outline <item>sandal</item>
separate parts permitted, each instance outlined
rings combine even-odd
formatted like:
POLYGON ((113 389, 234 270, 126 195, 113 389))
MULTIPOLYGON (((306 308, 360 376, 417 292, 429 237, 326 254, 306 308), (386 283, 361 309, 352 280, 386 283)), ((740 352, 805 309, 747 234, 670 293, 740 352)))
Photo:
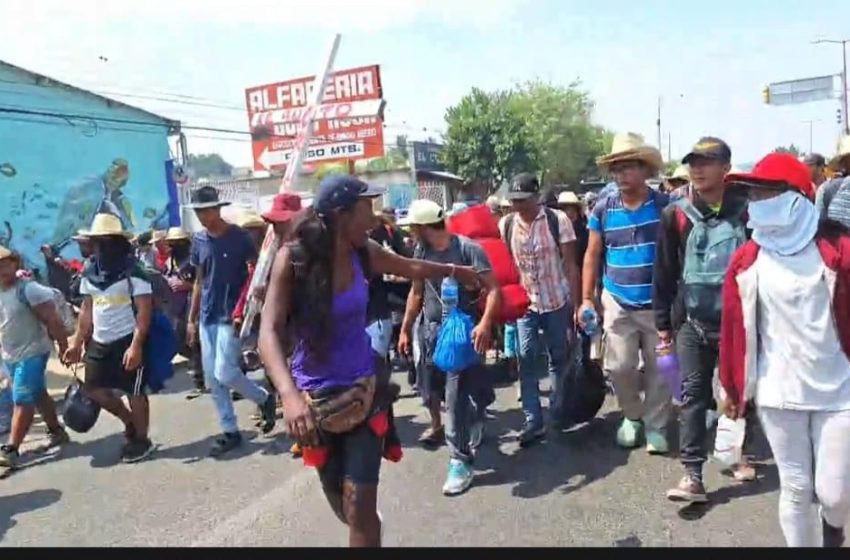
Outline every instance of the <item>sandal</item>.
POLYGON ((442 426, 436 429, 430 427, 425 430, 418 440, 420 444, 426 447, 438 447, 445 443, 445 428, 442 426))

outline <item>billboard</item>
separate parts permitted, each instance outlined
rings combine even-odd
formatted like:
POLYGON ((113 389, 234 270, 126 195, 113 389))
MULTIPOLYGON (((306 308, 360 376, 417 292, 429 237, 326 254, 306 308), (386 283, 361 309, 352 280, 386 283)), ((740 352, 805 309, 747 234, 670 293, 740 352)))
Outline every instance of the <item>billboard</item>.
POLYGON ((768 86, 768 96, 766 100, 768 104, 778 106, 799 104, 835 98, 834 75, 795 80, 773 83, 768 86))
MULTIPOLYGON (((304 162, 315 162, 380 157, 384 155, 383 125, 383 102, 379 65, 373 65, 334 72, 327 82, 321 105, 317 110, 313 126, 315 130, 304 162)), ((310 76, 282 82, 249 88, 245 91, 255 171, 281 171, 294 155, 295 138, 300 128, 300 122, 314 87, 315 77, 310 76)))
POLYGON ((425 142, 412 142, 415 171, 446 171, 445 166, 439 161, 439 154, 443 147, 441 144, 425 142))

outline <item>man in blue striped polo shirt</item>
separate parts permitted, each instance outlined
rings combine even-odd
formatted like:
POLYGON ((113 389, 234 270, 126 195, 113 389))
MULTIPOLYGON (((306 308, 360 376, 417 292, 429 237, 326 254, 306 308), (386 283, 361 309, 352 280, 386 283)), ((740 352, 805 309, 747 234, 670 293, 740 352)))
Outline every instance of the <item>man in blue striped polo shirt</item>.
POLYGON ((666 430, 670 409, 670 391, 656 369, 655 347, 658 343, 652 308, 652 291, 656 241, 661 212, 669 201, 669 197, 650 188, 645 181, 657 174, 663 163, 659 150, 645 144, 643 138, 633 133, 615 135, 612 153, 599 159, 598 164, 607 169, 618 185, 619 192, 606 197, 595 206, 588 223, 590 234, 583 270, 582 309, 595 309, 600 302, 606 336, 603 367, 613 383, 624 418, 617 434, 617 444, 629 448, 637 446, 640 433, 644 427, 647 450, 651 453, 665 454, 669 449, 666 437, 666 430), (602 296, 597 301, 598 276, 602 267, 602 296), (640 375, 639 368, 641 352, 643 356, 644 370, 640 375))

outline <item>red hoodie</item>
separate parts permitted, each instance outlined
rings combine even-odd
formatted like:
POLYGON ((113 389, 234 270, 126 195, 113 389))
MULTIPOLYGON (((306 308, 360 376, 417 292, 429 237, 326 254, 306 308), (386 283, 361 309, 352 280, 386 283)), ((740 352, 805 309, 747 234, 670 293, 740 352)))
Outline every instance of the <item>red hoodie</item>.
MULTIPOLYGON (((756 362, 758 347, 758 328, 757 309, 758 303, 757 280, 753 266, 761 248, 753 241, 749 241, 735 253, 725 279, 722 296, 723 306, 720 343, 719 375, 721 384, 731 400, 738 405, 754 398, 757 377, 756 362)), ((844 351, 850 358, 850 236, 842 235, 835 238, 816 237, 816 242, 824 263, 828 270, 827 276, 833 296, 833 314, 835 318, 837 333, 844 351)))

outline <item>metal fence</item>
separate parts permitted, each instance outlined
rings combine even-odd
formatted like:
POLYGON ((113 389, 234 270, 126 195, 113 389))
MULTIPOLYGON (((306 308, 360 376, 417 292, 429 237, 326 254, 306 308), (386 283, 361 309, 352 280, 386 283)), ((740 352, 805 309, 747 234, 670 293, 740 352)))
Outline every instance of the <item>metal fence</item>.
POLYGON ((418 181, 418 193, 420 199, 427 199, 437 203, 442 207, 446 208, 448 202, 446 199, 446 184, 438 181, 418 181))

